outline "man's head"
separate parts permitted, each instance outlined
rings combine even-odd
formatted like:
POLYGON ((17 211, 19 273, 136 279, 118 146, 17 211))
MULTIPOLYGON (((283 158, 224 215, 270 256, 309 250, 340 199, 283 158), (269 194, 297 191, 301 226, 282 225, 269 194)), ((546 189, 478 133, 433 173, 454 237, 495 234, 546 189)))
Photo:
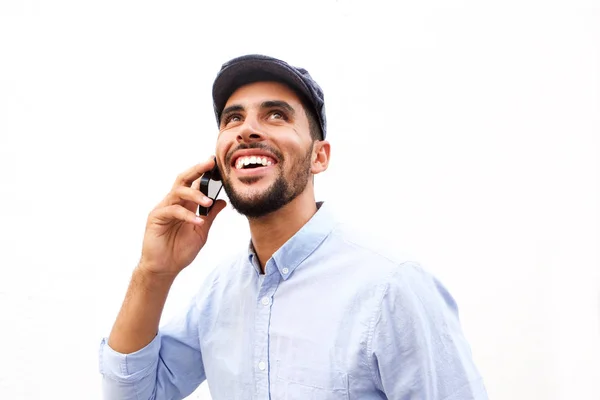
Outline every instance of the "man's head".
MULTIPOLYGON (((282 66, 283 61, 259 57, 258 63, 254 58, 241 58, 247 65, 235 65, 235 74, 224 73, 232 62, 225 64, 214 84, 213 95, 219 126, 216 154, 225 189, 232 205, 241 213, 252 218, 261 217, 279 209, 301 195, 315 197, 311 176, 326 170, 329 158, 329 143, 322 139, 326 133, 323 93, 315 82, 310 84, 319 89, 312 92, 298 88, 298 84, 290 78, 287 64, 282 66), (315 92, 320 97, 312 98, 315 92), (257 72, 257 66, 263 69, 257 72)), ((313 82, 308 73, 304 72, 305 76, 313 82)))

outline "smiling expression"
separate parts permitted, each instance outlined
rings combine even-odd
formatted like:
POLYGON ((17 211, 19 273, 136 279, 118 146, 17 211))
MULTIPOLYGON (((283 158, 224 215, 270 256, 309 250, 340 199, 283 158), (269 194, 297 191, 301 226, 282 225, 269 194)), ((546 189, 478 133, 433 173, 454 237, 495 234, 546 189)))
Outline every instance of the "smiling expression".
POLYGON ((243 214, 250 217, 260 217, 276 210, 290 202, 305 190, 310 178, 314 144, 310 134, 308 119, 301 101, 294 91, 281 83, 273 82, 257 82, 240 87, 229 98, 221 115, 219 139, 217 141, 216 153, 220 167, 224 186, 233 207, 243 214))

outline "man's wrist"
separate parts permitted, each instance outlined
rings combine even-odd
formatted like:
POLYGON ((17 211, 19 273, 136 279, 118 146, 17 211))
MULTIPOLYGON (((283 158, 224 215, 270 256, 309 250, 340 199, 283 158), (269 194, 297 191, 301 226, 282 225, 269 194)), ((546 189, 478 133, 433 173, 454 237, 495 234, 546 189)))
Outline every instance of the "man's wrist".
POLYGON ((178 274, 174 273, 170 273, 156 272, 155 268, 150 268, 146 263, 140 262, 134 271, 133 275, 133 279, 137 281, 141 285, 149 289, 155 289, 158 287, 162 287, 166 286, 170 287, 173 283, 178 274))

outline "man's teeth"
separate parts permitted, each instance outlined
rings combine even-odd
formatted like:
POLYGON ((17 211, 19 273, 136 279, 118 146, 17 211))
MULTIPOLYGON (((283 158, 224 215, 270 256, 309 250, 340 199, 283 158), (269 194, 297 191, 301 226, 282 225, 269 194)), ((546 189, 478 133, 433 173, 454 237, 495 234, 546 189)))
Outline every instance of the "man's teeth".
POLYGON ((269 159, 265 157, 255 156, 248 156, 244 157, 239 157, 236 162, 236 169, 240 169, 251 164, 255 164, 265 166, 269 166, 273 164, 273 162, 269 159))

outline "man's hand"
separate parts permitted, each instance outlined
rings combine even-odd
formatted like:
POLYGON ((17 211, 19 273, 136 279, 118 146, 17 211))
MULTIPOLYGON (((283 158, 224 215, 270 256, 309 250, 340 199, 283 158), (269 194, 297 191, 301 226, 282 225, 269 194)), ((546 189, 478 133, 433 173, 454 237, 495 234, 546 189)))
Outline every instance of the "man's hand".
POLYGON ((212 169, 215 162, 212 157, 208 161, 198 164, 178 176, 170 192, 148 216, 140 263, 134 271, 126 296, 109 338, 108 343, 111 348, 120 353, 129 354, 139 350, 151 342, 156 335, 163 308, 170 288, 177 274, 192 262, 206 242, 210 227, 215 217, 226 205, 225 201, 218 199, 207 217, 197 217, 195 212, 199 204, 206 206, 212 205, 212 200, 202 194, 199 190, 200 177, 203 173, 212 169))
POLYGON ((178 176, 170 192, 150 213, 148 217, 143 244, 141 260, 138 268, 147 273, 163 276, 175 276, 192 262, 206 242, 209 230, 216 216, 226 205, 225 200, 217 200, 207 216, 200 217, 195 214, 199 204, 208 207, 214 202, 202 193, 199 189, 201 175, 214 167, 214 158, 212 157, 207 161, 196 165, 178 176))

